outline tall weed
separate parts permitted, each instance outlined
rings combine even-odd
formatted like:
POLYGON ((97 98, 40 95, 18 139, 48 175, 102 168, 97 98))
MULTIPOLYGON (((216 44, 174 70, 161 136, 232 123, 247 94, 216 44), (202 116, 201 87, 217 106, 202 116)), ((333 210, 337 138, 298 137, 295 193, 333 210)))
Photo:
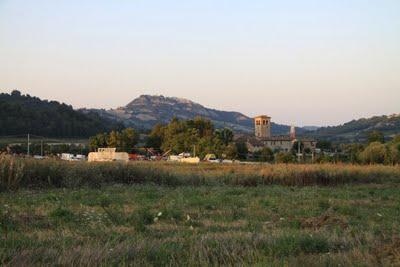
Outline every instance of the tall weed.
POLYGON ((111 162, 99 163, 77 162, 68 162, 51 159, 47 160, 39 160, 19 158, 2 155, 0 159, 0 190, 16 190, 20 188, 37 188, 60 187, 73 188, 85 186, 97 188, 105 184, 119 183, 124 184, 141 184, 145 183, 170 186, 226 185, 255 186, 271 185, 302 186, 314 185, 331 186, 352 183, 398 183, 400 179, 400 166, 371 165, 367 166, 340 164, 278 164, 274 165, 268 164, 244 165, 245 164, 222 165, 202 163, 198 165, 182 164, 163 162, 137 162, 123 163, 111 162))

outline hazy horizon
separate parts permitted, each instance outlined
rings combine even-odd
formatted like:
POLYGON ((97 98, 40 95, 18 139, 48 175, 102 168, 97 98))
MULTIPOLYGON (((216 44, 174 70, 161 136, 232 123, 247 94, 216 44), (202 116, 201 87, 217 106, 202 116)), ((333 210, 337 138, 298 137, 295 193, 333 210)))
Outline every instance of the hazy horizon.
POLYGON ((67 103, 76 108, 114 108, 125 105, 138 96, 143 94, 185 98, 214 109, 240 112, 249 116, 268 113, 276 123, 320 126, 341 124, 357 118, 400 113, 400 1, 386 0, 373 3, 359 0, 341 1, 304 1, 286 0, 278 3, 258 0, 250 1, 149 1, 60 1, 40 0, 36 1, 0 0, 0 92, 8 93, 15 89, 25 94, 67 103))

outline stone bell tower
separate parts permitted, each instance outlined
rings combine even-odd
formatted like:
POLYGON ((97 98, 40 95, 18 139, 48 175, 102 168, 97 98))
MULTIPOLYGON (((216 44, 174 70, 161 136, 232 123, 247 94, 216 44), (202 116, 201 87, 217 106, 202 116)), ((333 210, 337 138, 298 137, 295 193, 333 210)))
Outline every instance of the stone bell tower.
POLYGON ((261 115, 254 118, 255 126, 255 136, 258 138, 263 139, 270 138, 271 136, 271 117, 265 115, 261 115))
POLYGON ((296 133, 295 126, 292 125, 290 129, 290 137, 292 140, 296 139, 296 133))

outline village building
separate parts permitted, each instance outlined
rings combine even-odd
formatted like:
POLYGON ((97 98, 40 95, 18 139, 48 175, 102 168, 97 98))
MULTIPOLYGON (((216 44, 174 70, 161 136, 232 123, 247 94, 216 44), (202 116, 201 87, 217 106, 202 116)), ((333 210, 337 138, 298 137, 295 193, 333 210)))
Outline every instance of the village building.
POLYGON ((295 127, 293 126, 291 127, 289 135, 279 136, 272 136, 271 131, 271 117, 265 115, 261 115, 254 118, 255 131, 255 136, 248 138, 246 143, 249 151, 253 153, 261 150, 265 147, 267 147, 274 151, 279 151, 288 152, 292 150, 293 146, 296 142, 300 142, 301 146, 304 151, 308 150, 312 153, 314 153, 316 148, 316 141, 312 139, 304 138, 296 138, 295 127))
POLYGON ((98 148, 98 152, 90 152, 88 156, 88 161, 91 162, 101 162, 120 161, 125 161, 125 162, 129 161, 129 154, 125 152, 116 152, 116 148, 98 148))

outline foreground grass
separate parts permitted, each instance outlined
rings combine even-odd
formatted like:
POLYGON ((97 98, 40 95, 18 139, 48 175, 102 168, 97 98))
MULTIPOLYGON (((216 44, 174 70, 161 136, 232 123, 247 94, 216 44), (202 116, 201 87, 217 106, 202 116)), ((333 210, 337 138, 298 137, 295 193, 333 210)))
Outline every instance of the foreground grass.
POLYGON ((153 185, 111 185, 96 189, 86 187, 74 189, 20 190, 14 193, 6 192, 0 193, 0 225, 0 265, 129 265, 152 266, 175 265, 244 265, 349 266, 399 266, 400 262, 400 189, 396 183, 358 184, 329 187, 312 186, 294 187, 277 185, 257 187, 227 186, 182 186, 176 187, 153 185))

